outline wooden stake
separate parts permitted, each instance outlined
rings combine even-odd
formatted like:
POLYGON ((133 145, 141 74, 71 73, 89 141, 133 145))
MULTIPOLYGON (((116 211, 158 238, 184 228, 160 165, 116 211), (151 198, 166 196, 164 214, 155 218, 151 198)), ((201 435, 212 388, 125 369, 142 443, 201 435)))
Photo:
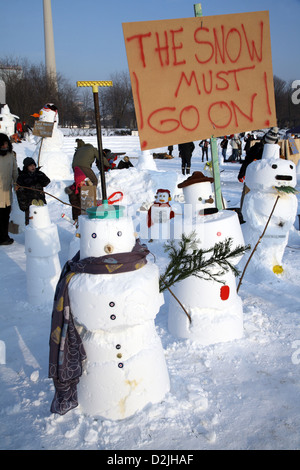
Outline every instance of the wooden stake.
POLYGON ((278 195, 276 199, 273 207, 271 212, 264 229, 255 246, 249 257, 247 262, 242 273, 237 289, 237 294, 238 292, 240 287, 246 270, 252 257, 258 246, 265 233, 271 218, 273 214, 277 203, 280 197, 280 195, 278 195))

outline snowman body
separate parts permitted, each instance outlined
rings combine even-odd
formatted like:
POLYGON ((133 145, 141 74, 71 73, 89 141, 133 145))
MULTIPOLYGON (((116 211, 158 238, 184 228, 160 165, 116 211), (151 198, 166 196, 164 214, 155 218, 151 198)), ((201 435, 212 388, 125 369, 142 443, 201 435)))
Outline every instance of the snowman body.
POLYGON ((51 110, 52 105, 47 104, 41 109, 39 115, 39 121, 53 123, 53 131, 51 137, 44 137, 41 142, 41 148, 39 145, 33 157, 46 175, 52 180, 53 179, 57 180, 70 179, 72 174, 71 167, 67 155, 62 151, 64 137, 62 131, 58 128, 59 116, 57 110, 51 110))
POLYGON ((274 187, 282 187, 289 186, 293 188, 297 185, 296 166, 292 161, 284 160, 279 157, 279 146, 276 144, 265 144, 263 155, 261 160, 252 162, 247 168, 245 180, 245 183, 250 190, 245 196, 243 206, 243 216, 246 222, 243 228, 245 240, 253 249, 263 232, 276 202, 275 208, 265 233, 257 247, 251 259, 251 264, 253 268, 266 268, 274 272, 280 268, 289 233, 295 221, 298 203, 295 195, 290 193, 278 192, 274 187), (281 197, 276 201, 278 195, 281 197))
POLYGON ((107 256, 108 274, 76 274, 69 283, 70 303, 76 326, 80 334, 87 355, 82 376, 78 385, 78 402, 84 413, 114 420, 127 418, 143 408, 148 404, 161 401, 170 388, 169 378, 161 342, 156 332, 154 320, 163 302, 163 295, 159 293, 159 274, 157 266, 149 262, 139 269, 123 273, 117 273, 118 265, 113 263, 114 253, 125 253, 131 251, 135 244, 134 226, 131 217, 123 217, 111 219, 91 219, 86 216, 80 216, 80 259, 91 256, 107 256))
MULTIPOLYGON (((170 300, 168 319, 168 327, 170 332, 176 336, 193 340, 199 344, 206 345, 238 339, 243 336, 243 311, 242 302, 236 291, 236 280, 232 270, 218 277, 221 282, 191 276, 184 280, 179 282, 172 287, 172 291, 184 306, 191 318, 191 323, 186 314, 174 298, 170 300)), ((193 189, 188 186, 183 187, 184 198, 188 200, 192 210, 192 219, 184 221, 184 232, 187 236, 194 231, 198 241, 197 245, 198 249, 208 249, 228 238, 232 239, 232 248, 245 244, 237 215, 234 211, 218 211, 215 207, 215 212, 203 215, 203 204, 205 205, 205 195, 210 197, 213 193, 211 188, 201 188, 202 182, 192 183, 193 189)), ((204 208, 213 212, 210 201, 208 206, 204 208)), ((237 264, 241 257, 232 260, 233 264, 237 264)), ((211 184, 205 180, 205 184, 211 184)))
POLYGON ((25 231, 26 274, 28 299, 30 303, 38 305, 53 300, 57 283, 61 272, 61 266, 59 258, 60 244, 57 228, 57 226, 51 222, 47 205, 41 206, 31 205, 29 209, 29 225, 26 226, 25 231))

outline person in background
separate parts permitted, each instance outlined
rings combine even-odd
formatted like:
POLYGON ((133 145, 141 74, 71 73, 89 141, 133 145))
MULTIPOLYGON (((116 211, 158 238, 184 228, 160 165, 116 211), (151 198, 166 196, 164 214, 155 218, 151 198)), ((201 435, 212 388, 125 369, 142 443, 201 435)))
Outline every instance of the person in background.
POLYGON ((192 154, 195 148, 194 142, 186 142, 188 143, 183 143, 178 145, 179 155, 182 161, 182 173, 183 175, 188 174, 190 174, 191 162, 191 160, 192 154))
POLYGON ((246 157, 251 147, 251 141, 255 140, 253 134, 251 133, 247 134, 246 134, 244 138, 245 145, 244 148, 246 155, 246 157))
POLYGON ((208 140, 202 140, 199 144, 199 145, 202 149, 202 162, 204 162, 204 156, 206 156, 206 161, 208 161, 208 150, 209 144, 208 140))
POLYGON ((231 140, 230 142, 232 149, 232 153, 228 159, 227 161, 237 161, 239 156, 239 147, 238 140, 239 142, 238 135, 239 134, 235 134, 230 136, 231 140))
POLYGON ((82 186, 93 185, 80 168, 76 167, 74 169, 74 182, 72 185, 65 188, 65 193, 69 196, 69 201, 72 207, 72 217, 74 222, 78 222, 78 218, 81 214, 81 195, 80 193, 82 186))
POLYGON ((9 220, 9 216, 11 211, 12 195, 12 185, 16 182, 18 175, 18 169, 15 154, 14 154, 10 140, 6 134, 0 133, 0 245, 10 245, 15 241, 8 236, 9 220))
POLYGON ((124 156, 123 160, 120 161, 117 167, 117 169, 127 169, 134 166, 132 164, 130 161, 128 156, 124 156))
POLYGON ((22 124, 19 120, 16 125, 16 131, 20 140, 23 139, 24 136, 22 124))
POLYGON ((173 145, 169 145, 171 146, 168 146, 168 152, 171 157, 172 155, 173 149, 173 145))
MULTIPOLYGON (((86 176, 86 177, 90 179, 94 186, 97 186, 98 180, 93 170, 92 171, 92 166, 95 161, 98 168, 100 171, 100 166, 99 153, 97 149, 93 145, 85 143, 82 144, 83 141, 79 142, 80 146, 76 150, 73 157, 72 165, 73 171, 77 166, 86 176)), ((109 162, 108 162, 107 158, 103 155, 104 168, 110 168, 109 162)))
POLYGON ((29 225, 29 207, 33 204, 38 205, 42 205, 46 204, 45 194, 42 192, 44 187, 45 187, 50 183, 50 179, 37 167, 35 161, 30 157, 26 157, 23 161, 23 170, 19 171, 19 175, 17 179, 17 184, 16 191, 18 203, 20 208, 25 214, 25 225, 29 225))
POLYGON ((220 144, 222 151, 222 155, 225 163, 226 160, 226 157, 228 142, 227 136, 224 136, 224 137, 220 144))

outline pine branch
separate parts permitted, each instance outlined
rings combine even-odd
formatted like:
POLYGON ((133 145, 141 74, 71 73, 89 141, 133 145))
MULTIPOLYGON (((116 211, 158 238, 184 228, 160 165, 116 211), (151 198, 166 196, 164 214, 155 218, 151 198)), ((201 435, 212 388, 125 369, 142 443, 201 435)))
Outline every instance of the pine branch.
POLYGON ((239 275, 239 271, 231 262, 232 259, 245 253, 251 247, 238 246, 232 250, 232 238, 227 238, 224 242, 220 242, 208 249, 198 249, 197 246, 199 242, 194 232, 189 235, 183 234, 177 246, 175 241, 173 240, 165 244, 164 249, 169 255, 170 260, 164 272, 160 277, 159 284, 160 292, 170 288, 173 285, 191 276, 194 276, 206 280, 212 280, 217 282, 224 283, 219 277, 231 270, 235 276, 239 275), (217 272, 215 268, 219 268, 217 272))
POLYGON ((297 194, 299 191, 294 188, 290 186, 279 186, 281 187, 274 186, 275 189, 280 193, 280 192, 288 194, 297 194))

